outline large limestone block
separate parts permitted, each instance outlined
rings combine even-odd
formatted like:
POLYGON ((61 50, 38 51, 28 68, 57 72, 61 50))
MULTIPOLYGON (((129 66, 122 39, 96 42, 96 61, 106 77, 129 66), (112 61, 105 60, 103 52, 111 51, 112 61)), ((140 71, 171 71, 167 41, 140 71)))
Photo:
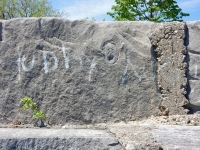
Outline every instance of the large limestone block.
POLYGON ((188 40, 187 44, 188 54, 188 66, 189 64, 188 75, 189 85, 190 87, 188 92, 189 96, 189 100, 191 104, 196 106, 200 106, 200 68, 200 21, 194 21, 192 22, 186 22, 188 29, 188 40))
POLYGON ((157 91, 155 79, 155 59, 151 54, 151 45, 149 38, 151 31, 155 24, 150 22, 95 22, 83 20, 81 21, 70 21, 65 19, 47 18, 31 18, 27 19, 16 19, 0 22, 0 76, 0 112, 1 122, 9 122, 16 119, 26 122, 31 121, 30 112, 24 113, 18 111, 20 104, 20 99, 25 96, 30 96, 37 103, 40 110, 43 110, 51 124, 67 123, 89 123, 113 121, 125 120, 129 120, 133 117, 142 117, 149 116, 156 113, 160 100, 159 94, 157 91))
POLYGON ((116 137, 112 134, 106 131, 101 130, 81 129, 30 129, 32 128, 27 129, 21 128, 23 129, 11 128, 0 128, 0 149, 3 150, 13 150, 24 149, 45 150, 53 150, 51 149, 59 150, 74 149, 79 150, 83 149, 88 150, 95 150, 93 149, 104 150, 106 149, 111 150, 121 150, 122 148, 116 137))

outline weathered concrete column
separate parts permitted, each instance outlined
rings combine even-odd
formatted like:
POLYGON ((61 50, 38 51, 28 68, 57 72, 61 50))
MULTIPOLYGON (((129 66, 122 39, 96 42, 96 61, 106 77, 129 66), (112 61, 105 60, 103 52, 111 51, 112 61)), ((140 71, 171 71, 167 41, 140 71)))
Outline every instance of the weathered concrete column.
POLYGON ((175 114, 186 114, 188 110, 183 108, 184 105, 188 104, 188 101, 185 96, 186 94, 187 79, 185 74, 186 70, 187 64, 185 60, 186 51, 186 47, 184 46, 185 34, 185 30, 186 28, 185 23, 177 22, 173 22, 169 23, 160 23, 156 25, 155 30, 152 34, 151 38, 151 42, 154 47, 157 57, 157 84, 162 94, 162 102, 161 102, 160 106, 164 106, 167 109, 169 109, 169 113, 170 115, 175 114))

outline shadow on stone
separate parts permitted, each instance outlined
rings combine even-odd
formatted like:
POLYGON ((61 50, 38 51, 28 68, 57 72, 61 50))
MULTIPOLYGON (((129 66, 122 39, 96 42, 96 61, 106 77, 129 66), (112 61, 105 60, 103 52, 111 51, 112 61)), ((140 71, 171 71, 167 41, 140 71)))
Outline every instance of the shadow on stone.
POLYGON ((2 22, 0 22, 0 41, 2 41, 2 22))
MULTIPOLYGON (((198 51, 189 50, 188 48, 190 36, 189 35, 189 30, 187 26, 186 27, 185 34, 186 38, 185 36, 184 46, 185 45, 187 49, 186 56, 187 69, 186 69, 187 85, 186 91, 187 91, 186 97, 188 100, 190 102, 190 96, 189 96, 191 92, 190 80, 198 80, 197 78, 190 76, 190 68, 189 70, 190 66, 189 65, 190 61, 190 57, 189 52, 193 54, 200 54, 198 51)), ((184 105, 184 108, 189 110, 188 114, 200 113, 200 107, 194 105, 190 103, 189 102, 189 105, 188 103, 185 107, 184 105)))
POLYGON ((200 107, 198 106, 193 105, 189 103, 188 105, 184 106, 184 108, 189 110, 188 114, 194 114, 195 113, 200 114, 200 107))
MULTIPOLYGON (((189 81, 190 80, 189 73, 190 69, 189 71, 189 65, 190 57, 188 51, 188 47, 187 47, 189 44, 189 31, 187 25, 185 25, 185 37, 184 44, 186 47, 186 59, 185 60, 187 64, 186 72, 185 72, 187 80, 187 85, 186 90, 187 94, 185 95, 189 102, 189 95, 191 91, 191 89, 189 81)), ((188 113, 192 112, 191 111, 189 108, 189 105, 191 104, 187 104, 187 105, 183 107, 190 110, 189 111, 188 113)))
POLYGON ((189 96, 188 96, 191 91, 191 88, 189 82, 189 73, 190 69, 189 71, 189 65, 190 57, 188 51, 188 47, 187 47, 189 44, 189 33, 187 25, 185 28, 185 37, 184 44, 186 47, 186 51, 187 49, 186 54, 186 60, 185 58, 187 65, 186 73, 187 81, 187 86, 186 90, 187 92, 186 97, 189 101, 189 96))
MULTIPOLYGON (((157 58, 156 54, 154 50, 155 50, 155 48, 153 45, 150 50, 151 54, 152 65, 153 67, 152 66, 153 69, 154 81, 157 82, 157 58)), ((156 85, 156 89, 158 93, 162 93, 161 92, 159 89, 157 83, 156 85)))

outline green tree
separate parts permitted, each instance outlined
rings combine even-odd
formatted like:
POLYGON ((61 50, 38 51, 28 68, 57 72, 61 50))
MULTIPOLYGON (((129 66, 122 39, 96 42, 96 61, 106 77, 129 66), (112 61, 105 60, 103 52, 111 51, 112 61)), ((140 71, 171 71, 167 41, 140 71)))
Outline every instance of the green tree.
POLYGON ((115 0, 116 3, 117 4, 112 6, 112 10, 114 10, 114 12, 108 12, 107 14, 111 16, 113 18, 118 21, 130 21, 145 20, 159 22, 163 22, 168 21, 166 22, 175 21, 183 21, 182 18, 182 17, 189 16, 189 14, 187 13, 183 13, 181 8, 178 6, 176 1, 174 0, 115 0))
POLYGON ((3 19, 8 19, 22 17, 61 17, 65 15, 65 13, 58 10, 54 10, 50 4, 51 3, 47 0, 1 0, 0 3, 0 18, 3 19))

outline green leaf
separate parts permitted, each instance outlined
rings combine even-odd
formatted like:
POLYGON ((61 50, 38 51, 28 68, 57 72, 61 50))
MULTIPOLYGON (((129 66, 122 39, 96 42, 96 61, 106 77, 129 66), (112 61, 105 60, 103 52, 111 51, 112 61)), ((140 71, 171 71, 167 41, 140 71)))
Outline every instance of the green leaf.
POLYGON ((36 118, 41 118, 41 119, 45 118, 45 116, 43 112, 41 111, 37 111, 33 113, 33 117, 36 118))
POLYGON ((33 117, 36 118, 42 118, 40 119, 45 118, 45 116, 43 112, 38 110, 37 109, 37 104, 32 102, 32 98, 25 96, 26 97, 22 98, 20 102, 24 105, 22 105, 22 110, 25 110, 30 108, 33 112, 33 117))

